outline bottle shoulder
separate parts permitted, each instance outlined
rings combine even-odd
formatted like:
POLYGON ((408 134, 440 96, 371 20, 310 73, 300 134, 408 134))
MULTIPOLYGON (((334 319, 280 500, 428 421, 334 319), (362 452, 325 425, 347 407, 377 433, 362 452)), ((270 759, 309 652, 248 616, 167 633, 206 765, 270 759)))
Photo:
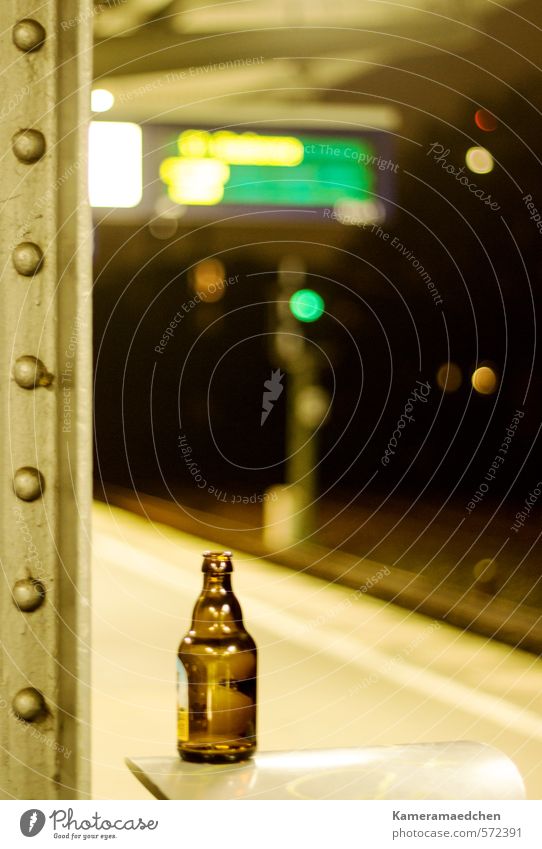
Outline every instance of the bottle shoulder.
POLYGON ((229 632, 217 631, 213 632, 207 629, 200 631, 191 629, 183 638, 179 645, 178 654, 204 654, 207 647, 214 650, 229 649, 232 651, 256 652, 257 648, 255 642, 249 633, 245 630, 230 630, 229 632))
POLYGON ((235 595, 231 592, 224 591, 223 588, 219 588, 215 591, 202 593, 197 600, 193 610, 193 621, 204 623, 208 621, 230 621, 242 623, 242 612, 241 607, 235 595))

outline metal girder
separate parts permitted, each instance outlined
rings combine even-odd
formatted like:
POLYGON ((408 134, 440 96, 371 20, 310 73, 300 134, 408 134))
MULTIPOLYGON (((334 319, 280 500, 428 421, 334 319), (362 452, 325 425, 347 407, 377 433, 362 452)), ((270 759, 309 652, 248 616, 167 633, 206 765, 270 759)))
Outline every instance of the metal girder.
POLYGON ((87 168, 86 159, 93 6, 91 0, 48 0, 37 8, 31 0, 3 0, 0 9, 1 124, 0 255, 2 310, 0 321, 1 460, 0 505, 0 558, 2 591, 0 598, 0 798, 56 799, 89 796, 89 523, 91 494, 91 224, 86 191, 87 168))

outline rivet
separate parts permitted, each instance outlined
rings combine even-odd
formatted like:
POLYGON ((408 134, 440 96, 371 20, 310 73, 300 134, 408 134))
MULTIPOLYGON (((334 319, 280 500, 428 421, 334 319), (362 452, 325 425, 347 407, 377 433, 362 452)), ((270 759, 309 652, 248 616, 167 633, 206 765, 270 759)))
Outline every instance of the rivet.
POLYGON ((46 36, 46 32, 44 28, 38 21, 31 19, 22 19, 16 23, 13 28, 12 35, 13 42, 17 48, 25 52, 31 52, 39 49, 43 45, 46 36))
POLYGON ((12 253, 12 261, 15 268, 18 273, 25 276, 32 276, 39 271, 43 262, 43 254, 39 246, 31 242, 20 242, 14 249, 12 253))
POLYGON ((36 688, 28 687, 17 692, 12 701, 13 712, 21 719, 27 722, 33 722, 43 714, 46 709, 44 697, 36 688))
POLYGON ((45 487, 45 482, 40 472, 36 469, 32 467, 21 467, 15 473, 13 483, 14 493, 21 499, 25 501, 31 501, 35 500, 41 496, 45 487))
POLYGON ((14 135, 12 140, 13 152, 20 161, 28 163, 32 163, 38 160, 44 155, 46 147, 45 138, 41 132, 33 129, 26 129, 18 132, 14 135))
POLYGON ((14 379, 20 387, 27 389, 32 389, 41 386, 49 386, 53 380, 53 376, 48 372, 46 367, 42 361, 31 355, 25 355, 18 358, 14 364, 13 373, 14 379))
POLYGON ((16 582, 13 588, 12 594, 14 602, 21 611, 27 612, 31 612, 40 607, 45 599, 46 592, 45 588, 41 582, 32 578, 25 578, 16 582))

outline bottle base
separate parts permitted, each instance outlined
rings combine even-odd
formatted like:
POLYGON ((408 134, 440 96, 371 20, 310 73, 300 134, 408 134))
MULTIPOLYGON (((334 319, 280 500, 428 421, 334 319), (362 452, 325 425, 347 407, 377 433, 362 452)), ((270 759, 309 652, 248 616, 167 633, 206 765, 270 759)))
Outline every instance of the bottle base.
POLYGON ((209 747, 187 748, 178 746, 178 752, 181 759, 188 762, 198 763, 219 764, 229 764, 244 761, 250 759, 255 753, 256 747, 243 747, 236 750, 232 749, 226 751, 222 751, 209 747))

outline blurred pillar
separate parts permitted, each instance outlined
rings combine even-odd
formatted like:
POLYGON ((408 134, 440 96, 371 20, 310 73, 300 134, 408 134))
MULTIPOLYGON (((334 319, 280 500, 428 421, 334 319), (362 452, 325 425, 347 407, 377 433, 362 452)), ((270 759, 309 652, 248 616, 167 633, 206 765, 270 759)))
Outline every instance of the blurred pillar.
POLYGON ((295 506, 296 512, 293 521, 296 541, 304 541, 315 531, 316 525, 317 474, 318 458, 318 440, 313 422, 306 419, 305 410, 307 395, 318 383, 318 370, 314 358, 305 343, 302 355, 290 363, 288 371, 287 401, 287 450, 286 479, 295 494, 295 506))
POLYGON ((319 451, 317 430, 326 416, 329 403, 327 394, 320 384, 320 368, 313 350, 307 341, 303 323, 295 318, 290 308, 290 300, 296 290, 302 289, 306 278, 306 268, 303 259, 296 255, 285 255, 279 264, 273 330, 274 328, 272 358, 288 375, 286 395, 286 486, 271 487, 264 509, 264 541, 271 550, 305 541, 316 530, 317 472, 319 451))
POLYGON ((91 226, 86 187, 86 160, 93 3, 89 0, 49 0, 37 6, 30 0, 3 0, 0 7, 1 123, 1 201, 0 260, 2 272, 2 315, 0 323, 1 462, 0 503, 1 560, 0 633, 2 653, 0 687, 0 794, 1 798, 54 799, 86 797, 89 793, 89 521, 91 490, 91 226))

